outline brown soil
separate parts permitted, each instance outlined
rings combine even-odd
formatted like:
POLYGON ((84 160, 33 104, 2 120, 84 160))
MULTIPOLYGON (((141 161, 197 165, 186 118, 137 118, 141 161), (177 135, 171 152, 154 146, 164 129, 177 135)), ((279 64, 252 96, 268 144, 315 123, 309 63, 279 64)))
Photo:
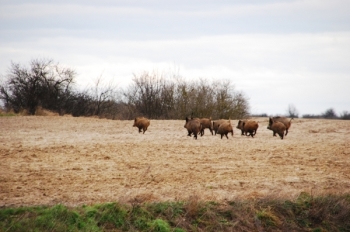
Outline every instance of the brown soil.
MULTIPOLYGON (((207 129, 205 135, 197 140, 187 136, 183 120, 151 120, 151 125, 145 134, 139 134, 132 121, 122 121, 91 118, 81 118, 49 116, 0 117, 0 206, 49 205, 60 203, 71 206, 116 201, 126 202, 135 201, 152 201, 185 200, 192 196, 196 196, 203 200, 213 200, 218 201, 242 198, 257 198, 269 196, 293 199, 303 191, 316 195, 331 193, 350 193, 350 121, 311 119, 294 119, 288 135, 284 140, 272 136, 272 132, 267 129, 267 118, 257 118, 260 126, 255 138, 242 136, 236 127, 234 137, 220 139, 218 135, 213 137, 207 129)), ((233 120, 235 127, 238 120, 233 120)))

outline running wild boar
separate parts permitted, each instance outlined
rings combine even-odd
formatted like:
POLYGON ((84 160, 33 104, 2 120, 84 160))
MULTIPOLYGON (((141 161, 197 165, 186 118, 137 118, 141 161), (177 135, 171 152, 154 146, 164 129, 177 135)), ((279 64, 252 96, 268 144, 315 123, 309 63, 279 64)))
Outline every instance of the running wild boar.
POLYGON ((188 132, 188 136, 192 137, 191 136, 192 132, 193 134, 195 139, 197 139, 197 136, 200 132, 201 134, 202 127, 200 121, 198 119, 194 119, 186 117, 186 121, 184 127, 185 128, 186 128, 188 132))
POLYGON ((191 117, 191 119, 195 119, 199 120, 202 126, 201 133, 200 131, 202 137, 204 135, 204 131, 205 129, 209 129, 212 135, 213 135, 212 120, 211 116, 210 118, 195 118, 191 117))
POLYGON ((212 126, 213 130, 215 133, 216 136, 218 129, 220 125, 221 124, 225 122, 228 123, 229 121, 230 120, 222 119, 218 119, 220 120, 216 120, 212 122, 212 126))
POLYGON ((231 134, 233 138, 234 131, 233 133, 233 129, 230 119, 228 122, 224 122, 220 124, 218 129, 216 133, 221 135, 221 140, 224 134, 228 140, 228 138, 227 134, 230 133, 231 133, 231 134))
POLYGON ((270 117, 269 120, 269 124, 267 128, 268 129, 273 131, 273 136, 276 136, 276 132, 279 135, 282 140, 284 138, 284 134, 286 130, 286 127, 282 122, 274 120, 274 119, 270 117))
POLYGON ((241 130, 241 135, 244 135, 254 137, 254 136, 256 133, 259 126, 257 122, 256 121, 248 120, 239 120, 236 128, 241 130))
POLYGON ((150 122, 147 118, 143 117, 136 117, 134 121, 133 127, 138 127, 139 131, 140 134, 141 130, 143 130, 143 134, 144 134, 150 124, 150 122))
MULTIPOLYGON (((291 120, 292 122, 293 118, 289 119, 285 117, 278 116, 271 118, 275 121, 276 121, 280 122, 284 124, 286 128, 285 137, 288 133, 288 131, 291 125, 291 120)), ((274 136, 276 136, 275 134, 274 136)))

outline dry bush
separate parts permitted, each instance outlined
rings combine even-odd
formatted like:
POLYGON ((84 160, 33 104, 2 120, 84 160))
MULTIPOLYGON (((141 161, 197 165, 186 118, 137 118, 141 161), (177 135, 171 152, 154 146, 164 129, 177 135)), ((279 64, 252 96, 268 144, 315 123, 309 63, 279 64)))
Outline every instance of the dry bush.
POLYGON ((43 108, 39 106, 36 110, 35 113, 36 116, 58 116, 60 115, 56 112, 51 111, 46 109, 43 109, 43 108))

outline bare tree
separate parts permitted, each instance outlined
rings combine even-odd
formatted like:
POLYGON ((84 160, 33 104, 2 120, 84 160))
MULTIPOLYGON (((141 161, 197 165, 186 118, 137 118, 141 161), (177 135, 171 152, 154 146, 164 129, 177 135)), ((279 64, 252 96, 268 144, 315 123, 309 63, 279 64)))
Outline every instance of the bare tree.
POLYGON ((84 91, 76 92, 74 96, 66 107, 67 113, 73 114, 71 115, 75 117, 84 116, 91 116, 94 114, 94 110, 91 106, 93 101, 93 99, 91 95, 88 90, 82 90, 84 91))
POLYGON ((199 81, 194 83, 193 90, 194 88, 194 95, 195 95, 193 99, 193 111, 197 116, 202 117, 206 117, 213 116, 216 102, 215 99, 215 94, 213 86, 207 79, 199 79, 199 81))
POLYGON ((287 116, 293 118, 297 118, 299 117, 299 113, 295 106, 293 104, 289 104, 287 111, 287 116))
POLYGON ((180 118, 184 118, 192 113, 195 100, 195 87, 194 83, 186 82, 184 79, 180 78, 176 78, 175 83, 175 92, 174 99, 175 103, 174 108, 175 112, 173 113, 176 115, 175 118, 180 119, 180 118))
POLYGON ((186 81, 178 76, 171 79, 155 74, 151 74, 146 72, 139 76, 134 75, 133 84, 129 86, 128 90, 125 94, 127 101, 127 105, 134 106, 135 112, 133 113, 144 115, 150 118, 174 118, 179 119, 191 115, 197 117, 201 117, 240 118, 245 117, 249 115, 249 107, 248 98, 241 92, 234 91, 233 86, 229 80, 218 82, 220 81, 211 82, 205 79, 201 79, 192 81, 186 81))
POLYGON ((238 92, 238 91, 234 93, 233 98, 234 99, 232 107, 232 114, 231 114, 233 119, 245 118, 248 117, 250 110, 248 99, 243 92, 238 92))
POLYGON ((116 101, 117 91, 117 87, 111 80, 109 83, 105 83, 101 75, 100 77, 96 79, 94 88, 91 90, 92 94, 91 93, 92 99, 91 106, 93 109, 93 115, 96 115, 101 117, 105 117, 106 115, 110 115, 112 118, 116 113, 116 101))
POLYGON ((346 111, 342 111, 344 112, 340 114, 340 118, 346 120, 350 120, 350 112, 346 111))
POLYGON ((337 116, 333 108, 330 108, 328 109, 322 114, 323 118, 330 119, 338 118, 337 117, 337 116))
POLYGON ((34 115, 38 106, 42 106, 44 108, 56 111, 62 114, 64 106, 71 96, 71 88, 74 81, 75 73, 72 69, 64 68, 53 62, 53 60, 42 59, 42 60, 37 59, 30 62, 30 68, 24 67, 19 64, 12 62, 8 73, 5 77, 6 79, 5 83, 0 86, 0 99, 5 102, 6 109, 12 109, 17 113, 22 110, 27 110, 29 114, 34 115))
POLYGON ((167 81, 165 77, 156 73, 151 73, 145 72, 139 76, 134 75, 133 84, 129 86, 129 88, 125 95, 129 104, 135 105, 135 108, 139 114, 144 115, 150 118, 164 118, 169 115, 174 106, 174 87, 173 83, 167 81))
POLYGON ((213 83, 215 95, 216 100, 215 105, 216 118, 229 118, 233 119, 244 118, 249 115, 249 104, 248 99, 243 92, 239 92, 234 90, 233 84, 229 80, 225 80, 220 82, 215 82, 213 83))

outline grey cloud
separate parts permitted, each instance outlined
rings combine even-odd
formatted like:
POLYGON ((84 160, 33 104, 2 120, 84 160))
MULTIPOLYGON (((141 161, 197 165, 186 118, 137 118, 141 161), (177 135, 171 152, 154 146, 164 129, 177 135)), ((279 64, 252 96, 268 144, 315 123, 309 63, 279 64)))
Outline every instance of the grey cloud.
POLYGON ((3 5, 1 15, 1 29, 15 29, 19 30, 31 28, 35 29, 46 28, 64 28, 72 30, 92 30, 97 31, 110 30, 112 34, 116 36, 121 35, 131 39, 141 36, 148 38, 163 37, 161 38, 192 36, 240 33, 275 33, 318 32, 346 30, 350 30, 350 16, 345 9, 346 1, 262 1, 239 2, 232 3, 228 1, 133 1, 101 1, 90 1, 78 2, 58 1, 50 4, 39 1, 28 3, 3 5))
POLYGON ((327 107, 334 107, 338 110, 348 110, 350 96, 346 85, 350 71, 347 63, 350 58, 349 34, 350 30, 350 15, 348 11, 348 0, 337 0, 277 1, 243 0, 237 1, 225 0, 163 1, 159 0, 147 1, 126 0, 118 1, 101 0, 97 1, 21 1, 1 1, 0 14, 0 75, 4 74, 11 61, 27 64, 31 58, 42 57, 52 58, 78 70, 80 82, 99 76, 103 70, 110 77, 116 77, 127 83, 135 72, 151 69, 163 68, 174 64, 180 66, 180 71, 185 77, 226 78, 233 80, 237 88, 248 94, 254 113, 283 113, 287 108, 288 104, 293 103, 301 113, 319 113, 327 107))

